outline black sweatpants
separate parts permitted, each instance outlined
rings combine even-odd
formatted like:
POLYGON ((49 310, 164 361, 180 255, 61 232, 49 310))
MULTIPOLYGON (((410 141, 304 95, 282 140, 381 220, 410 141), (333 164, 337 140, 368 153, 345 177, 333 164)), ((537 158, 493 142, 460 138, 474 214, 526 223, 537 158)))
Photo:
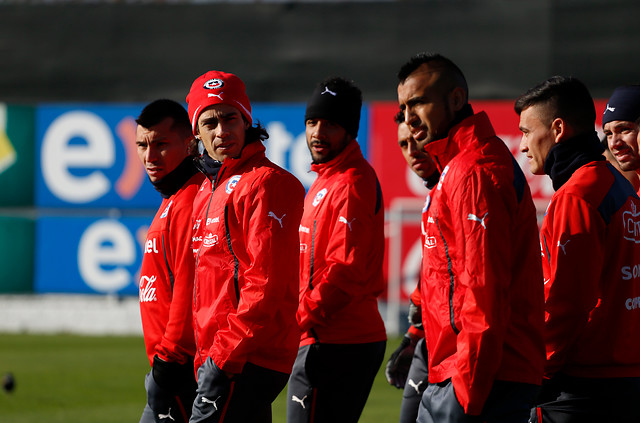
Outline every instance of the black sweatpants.
POLYGON ((264 368, 250 363, 246 363, 241 373, 230 379, 209 358, 198 370, 198 386, 197 395, 193 405, 190 423, 271 423, 272 419, 271 404, 286 385, 288 378, 287 374, 264 368))
POLYGON ((583 423, 608 422, 623 423, 640 422, 640 408, 637 401, 640 397, 640 378, 580 378, 563 375, 558 375, 543 386, 543 391, 541 395, 541 403, 531 411, 530 422, 543 423, 569 423, 578 422, 583 423))
POLYGON ((420 403, 422 395, 428 384, 428 369, 427 360, 428 356, 424 337, 417 342, 415 349, 414 354, 407 377, 407 381, 404 388, 399 423, 415 423, 417 418, 420 403))
POLYGON ((324 344, 318 343, 300 348, 289 380, 287 402, 287 423, 353 423, 357 422, 364 408, 374 380, 384 358, 386 341, 361 344, 324 344))

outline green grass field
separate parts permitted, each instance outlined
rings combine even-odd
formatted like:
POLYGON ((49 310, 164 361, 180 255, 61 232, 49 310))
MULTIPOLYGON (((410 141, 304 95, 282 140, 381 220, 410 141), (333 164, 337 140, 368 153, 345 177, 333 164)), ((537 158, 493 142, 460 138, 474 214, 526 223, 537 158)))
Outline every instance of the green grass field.
MULTIPOLYGON (((0 390, 0 423, 65 423, 76 422, 109 423, 138 422, 145 400, 143 381, 148 368, 142 337, 92 337, 68 335, 26 335, 0 334, 0 376, 12 371, 16 380, 16 388, 11 394, 0 390)), ((360 421, 364 423, 397 422, 402 392, 388 385, 381 369, 378 373, 375 383, 360 421)), ((273 404, 273 423, 286 423, 286 400, 283 392, 273 404)), ((386 358, 399 343, 399 339, 392 339, 388 342, 386 358)))

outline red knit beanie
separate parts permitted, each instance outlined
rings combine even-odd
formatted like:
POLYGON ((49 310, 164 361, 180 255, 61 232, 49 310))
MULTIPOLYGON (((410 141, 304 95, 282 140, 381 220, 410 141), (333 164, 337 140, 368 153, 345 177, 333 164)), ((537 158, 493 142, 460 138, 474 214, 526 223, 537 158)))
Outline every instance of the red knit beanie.
POLYGON ((198 119, 200 115, 207 107, 217 104, 226 104, 236 107, 242 114, 250 125, 252 125, 251 106, 245 91, 245 86, 241 79, 232 74, 219 71, 209 71, 199 77, 194 81, 186 98, 188 105, 188 112, 192 127, 192 130, 195 136, 198 119))

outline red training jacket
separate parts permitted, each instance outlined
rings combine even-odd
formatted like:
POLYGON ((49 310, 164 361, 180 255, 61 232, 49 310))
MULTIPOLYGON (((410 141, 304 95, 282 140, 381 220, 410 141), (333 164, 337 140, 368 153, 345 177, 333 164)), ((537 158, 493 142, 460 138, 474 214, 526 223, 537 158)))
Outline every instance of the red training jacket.
POLYGON ((319 174, 306 195, 303 215, 299 230, 300 238, 300 280, 298 321, 302 334, 300 346, 316 342, 340 344, 368 343, 386 340, 386 331, 378 309, 377 297, 384 291, 382 268, 384 249, 384 210, 381 190, 374 170, 364 158, 355 139, 337 157, 326 163, 312 165, 312 170, 319 174))
POLYGON ((541 384, 544 358, 543 330, 544 318, 544 300, 536 212, 524 174, 505 145, 496 135, 486 114, 482 112, 465 119, 450 130, 448 137, 428 144, 425 148, 442 168, 438 185, 431 190, 423 209, 422 224, 424 239, 421 286, 423 323, 429 356, 429 383, 439 383, 451 378, 457 398, 467 414, 479 415, 495 380, 541 384))
POLYGON ((192 321, 192 299, 195 262, 191 250, 191 220, 193 200, 203 179, 203 175, 197 172, 173 196, 163 200, 147 232, 140 274, 140 307, 146 350, 151 366, 156 353, 162 360, 184 364, 193 359, 195 352, 195 348, 192 321))
POLYGON ((593 161, 577 169, 566 183, 553 195, 542 225, 541 238, 545 282, 546 314, 545 332, 547 355, 545 378, 560 372, 573 376, 593 378, 640 377, 640 343, 637 336, 640 331, 640 200, 627 180, 606 161, 593 161))
POLYGON ((239 159, 226 158, 214 182, 206 178, 194 202, 194 252, 196 256, 196 276, 194 292, 194 311, 197 351, 196 368, 200 367, 209 356, 221 370, 240 374, 246 362, 284 373, 290 373, 297 354, 299 334, 296 322, 299 240, 297 231, 302 213, 304 189, 295 177, 265 158, 265 148, 260 141, 245 145, 239 159))

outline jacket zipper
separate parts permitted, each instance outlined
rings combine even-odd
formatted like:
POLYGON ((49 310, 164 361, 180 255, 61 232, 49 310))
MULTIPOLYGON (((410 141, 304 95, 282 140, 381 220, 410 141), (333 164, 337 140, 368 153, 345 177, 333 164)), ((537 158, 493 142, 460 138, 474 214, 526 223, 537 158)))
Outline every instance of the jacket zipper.
POLYGON ((309 280, 308 284, 309 290, 313 290, 314 287, 312 281, 313 283, 314 261, 314 250, 315 240, 316 222, 318 222, 314 220, 312 235, 312 241, 310 255, 310 273, 309 280))
MULTIPOLYGON (((200 350, 200 343, 198 337, 198 331, 196 330, 197 324, 197 317, 194 313, 193 320, 194 318, 194 339, 196 346, 196 352, 202 366, 204 363, 200 350)), ((194 309, 197 308, 198 277, 196 271, 194 277, 193 303, 194 309)), ((211 180, 212 187, 211 192, 209 199, 204 217, 205 219, 205 228, 206 226, 206 221, 209 211, 212 199, 213 193, 215 189, 216 185, 216 181, 211 180)), ((196 269, 198 268, 199 262, 202 246, 199 247, 198 252, 196 257, 195 264, 196 269)))
POLYGON ((230 233, 228 221, 228 205, 225 205, 224 215, 225 225, 225 229, 227 241, 227 245, 232 256, 234 260, 234 285, 236 296, 236 309, 239 305, 240 294, 239 289, 239 260, 235 254, 232 246, 230 233))
MULTIPOLYGON (((310 273, 308 286, 310 291, 314 289, 313 283, 314 261, 315 234, 317 221, 315 219, 314 221, 312 233, 312 241, 310 255, 310 273)), ((315 340, 316 342, 320 342, 317 334, 314 328, 310 328, 309 331, 315 340)))

